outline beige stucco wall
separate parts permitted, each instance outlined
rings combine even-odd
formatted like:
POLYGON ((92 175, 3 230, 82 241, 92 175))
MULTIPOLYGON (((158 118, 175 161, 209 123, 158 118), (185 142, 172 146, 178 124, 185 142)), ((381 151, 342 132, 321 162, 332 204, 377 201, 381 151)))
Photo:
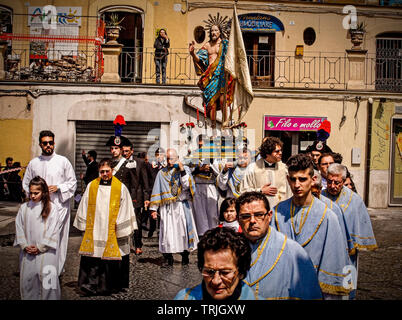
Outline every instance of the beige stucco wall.
POLYGON ((27 105, 32 103, 32 99, 29 97, 15 97, 0 97, 0 134, 2 138, 0 141, 0 161, 3 166, 5 163, 5 158, 11 156, 15 162, 19 162, 24 166, 29 162, 31 155, 30 151, 32 130, 33 118, 33 112, 27 109, 27 105))
POLYGON ((302 93, 298 96, 291 97, 291 93, 287 92, 280 97, 277 94, 261 93, 254 99, 248 112, 244 120, 248 125, 248 129, 255 129, 255 142, 261 141, 263 136, 264 115, 281 116, 296 116, 327 117, 331 124, 331 133, 327 142, 331 149, 335 152, 341 153, 343 157, 343 162, 351 171, 354 176, 358 191, 362 196, 364 189, 364 173, 366 160, 367 118, 367 101, 363 99, 357 113, 357 135, 354 134, 356 129, 355 116, 357 106, 355 101, 346 100, 345 105, 345 112, 346 120, 341 128, 338 128, 342 117, 343 103, 343 97, 335 94, 322 95, 306 94, 302 93), (359 148, 361 151, 361 161, 359 165, 351 165, 351 154, 352 148, 359 148))

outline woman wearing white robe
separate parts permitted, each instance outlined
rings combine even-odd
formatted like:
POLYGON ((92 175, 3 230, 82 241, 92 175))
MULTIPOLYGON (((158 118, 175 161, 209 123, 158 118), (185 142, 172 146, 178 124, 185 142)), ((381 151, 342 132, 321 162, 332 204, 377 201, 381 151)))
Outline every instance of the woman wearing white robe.
POLYGON ((54 205, 51 206, 51 210, 46 220, 41 216, 43 206, 42 202, 35 202, 31 200, 21 205, 16 218, 16 236, 14 246, 20 246, 20 291, 22 300, 56 300, 60 299, 61 295, 58 273, 58 253, 57 249, 59 242, 61 225, 54 205), (24 249, 31 245, 35 245, 41 252, 35 255, 27 253, 24 249))

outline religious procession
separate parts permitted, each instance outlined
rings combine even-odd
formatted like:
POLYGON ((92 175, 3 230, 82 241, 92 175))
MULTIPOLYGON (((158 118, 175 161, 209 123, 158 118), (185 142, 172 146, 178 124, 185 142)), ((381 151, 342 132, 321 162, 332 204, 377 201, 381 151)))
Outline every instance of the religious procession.
MULTIPOLYGON (((186 55, 196 76, 196 85, 187 91, 182 102, 183 108, 169 110, 188 121, 179 125, 164 108, 158 109, 158 89, 171 86, 162 94, 169 99, 178 95, 178 88, 168 84, 173 56, 172 37, 168 28, 158 28, 153 46, 154 80, 149 107, 136 104, 133 97, 142 96, 112 86, 101 94, 122 95, 122 100, 110 100, 114 105, 102 105, 102 98, 75 104, 64 116, 68 124, 60 130, 52 122, 63 121, 48 107, 48 114, 34 129, 33 157, 23 166, 19 163, 13 170, 11 162, 0 174, 2 188, 10 194, 9 172, 21 171, 13 246, 19 249, 18 277, 21 300, 61 300, 64 288, 62 284, 71 263, 68 253, 72 231, 79 239, 77 274, 71 284, 82 298, 112 297, 142 289, 132 284, 136 271, 133 259, 142 259, 148 264, 156 261, 146 257, 150 239, 154 239, 160 256, 157 264, 163 273, 172 271, 179 265, 185 269, 194 264, 197 282, 177 289, 171 300, 199 300, 228 303, 238 300, 357 300, 361 253, 378 249, 367 202, 368 190, 373 186, 361 177, 362 151, 359 142, 350 154, 342 145, 352 134, 346 132, 346 139, 340 131, 348 116, 344 99, 340 126, 330 114, 324 117, 281 117, 271 113, 270 105, 258 105, 264 114, 263 135, 248 127, 256 115, 254 101, 275 94, 256 85, 256 65, 250 62, 249 45, 255 50, 271 42, 271 35, 252 42, 247 26, 254 14, 238 14, 238 8, 245 12, 245 1, 235 1, 225 8, 232 15, 209 14, 204 26, 194 32, 194 39, 186 40, 186 55), (154 133, 157 115, 169 120, 154 133), (142 128, 138 119, 146 119, 150 123, 142 128), (134 111, 125 107, 128 103, 139 108, 134 111), (76 129, 71 140, 72 122, 76 129), (102 125, 100 116, 109 118, 102 125), (200 40, 201 30, 208 36, 200 40), (137 133, 148 131, 147 137, 137 133)), ((107 55, 104 51, 104 83, 113 83, 116 75, 107 65, 116 54, 107 55)), ((389 110, 390 102, 379 100, 374 105, 382 107, 371 125, 375 126, 389 110)), ((47 92, 36 91, 25 97, 30 108, 38 108, 35 100, 47 92)), ((120 54, 123 47, 116 39, 101 45, 120 54)), ((373 166, 383 156, 372 142, 373 166)), ((104 15, 119 23, 141 15, 125 15, 120 21, 105 11, 104 15)), ((367 136, 358 130, 358 106, 355 115, 355 135, 367 136)), ((80 88, 73 96, 88 95, 87 89, 80 88)), ((276 18, 270 21, 280 30, 284 25, 276 18)), ((395 120, 391 129, 400 130, 400 121, 395 120)), ((397 194, 400 187, 395 183, 391 192, 397 194)), ((301 109, 295 101, 291 109, 301 109)))

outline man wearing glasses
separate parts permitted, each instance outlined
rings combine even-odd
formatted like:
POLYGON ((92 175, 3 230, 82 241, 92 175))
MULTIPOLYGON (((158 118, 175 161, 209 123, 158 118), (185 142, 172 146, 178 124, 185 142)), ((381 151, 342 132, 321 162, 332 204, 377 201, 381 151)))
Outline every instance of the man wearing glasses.
POLYGON ((181 290, 176 296, 174 300, 217 300, 222 301, 249 300, 264 299, 256 295, 254 291, 243 281, 250 267, 251 259, 251 250, 247 240, 243 235, 229 228, 224 227, 222 228, 216 228, 206 231, 198 244, 197 250, 198 262, 198 267, 201 272, 203 279, 202 283, 194 287, 181 290))
POLYGON ((49 187, 50 198, 52 202, 56 207, 59 218, 62 222, 62 226, 58 250, 59 258, 59 267, 58 271, 60 275, 63 270, 66 257, 70 223, 70 200, 74 195, 77 185, 76 175, 70 162, 66 157, 56 154, 54 150, 55 144, 54 133, 48 130, 40 131, 39 140, 39 145, 42 151, 41 155, 31 160, 26 169, 23 180, 23 187, 26 193, 29 194, 29 183, 35 176, 39 176, 45 180, 49 187))
POLYGON ((331 210, 327 204, 313 196, 311 189, 314 181, 313 177, 314 175, 313 162, 310 156, 303 154, 298 154, 293 156, 287 161, 288 173, 287 178, 293 194, 291 198, 279 203, 274 209, 274 218, 271 222, 271 226, 297 242, 304 248, 309 255, 316 269, 317 275, 324 299, 348 299, 350 289, 344 283, 344 279, 346 275, 345 267, 350 265, 345 234, 342 232, 337 215, 331 210))
POLYGON ((322 179, 321 183, 322 185, 322 189, 325 189, 327 186, 327 180, 326 182, 328 167, 333 163, 335 163, 333 155, 330 153, 324 153, 319 157, 318 162, 318 168, 321 174, 322 179))
POLYGON ((298 243, 269 226, 272 216, 267 198, 261 192, 246 192, 236 199, 236 209, 239 221, 244 234, 250 242, 251 250, 252 254, 251 259, 251 267, 244 281, 261 296, 267 299, 321 299, 322 296, 316 272, 310 258, 306 252, 298 243))
POLYGON ((251 191, 257 191, 263 193, 267 198, 271 208, 281 201, 287 199, 292 195, 286 178, 287 171, 285 164, 281 161, 282 157, 282 152, 283 142, 279 139, 275 137, 269 137, 261 144, 260 151, 261 158, 248 166, 240 185, 240 193, 251 191))
MULTIPOLYGON (((322 194, 338 204, 343 212, 347 229, 351 235, 354 249, 349 252, 351 261, 352 261, 357 272, 358 270, 358 251, 363 250, 373 250, 377 249, 377 245, 373 231, 369 214, 365 205, 361 197, 348 188, 344 186, 347 175, 347 171, 346 167, 335 162, 328 167, 327 182, 327 188, 322 191, 322 194)), ((354 292, 350 297, 354 298, 354 292)), ((356 284, 357 282, 357 274, 356 275, 356 284)))
POLYGON ((80 202, 73 226, 84 232, 79 252, 81 256, 78 281, 78 285, 86 296, 97 295, 107 295, 121 291, 128 287, 129 269, 124 267, 124 259, 129 261, 130 245, 130 237, 137 228, 136 218, 130 192, 124 184, 113 175, 110 159, 102 159, 99 164, 99 177, 90 182, 80 202))

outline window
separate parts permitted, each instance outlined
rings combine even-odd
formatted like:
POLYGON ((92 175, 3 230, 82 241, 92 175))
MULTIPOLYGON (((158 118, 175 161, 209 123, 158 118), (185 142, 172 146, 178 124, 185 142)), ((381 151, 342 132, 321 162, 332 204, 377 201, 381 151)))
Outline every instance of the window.
POLYGON ((303 37, 304 43, 309 46, 313 45, 316 39, 316 34, 314 29, 310 27, 304 30, 303 37))
POLYGON ((199 44, 204 42, 206 35, 204 28, 205 27, 199 26, 197 26, 194 30, 194 38, 197 43, 199 43, 199 44))

